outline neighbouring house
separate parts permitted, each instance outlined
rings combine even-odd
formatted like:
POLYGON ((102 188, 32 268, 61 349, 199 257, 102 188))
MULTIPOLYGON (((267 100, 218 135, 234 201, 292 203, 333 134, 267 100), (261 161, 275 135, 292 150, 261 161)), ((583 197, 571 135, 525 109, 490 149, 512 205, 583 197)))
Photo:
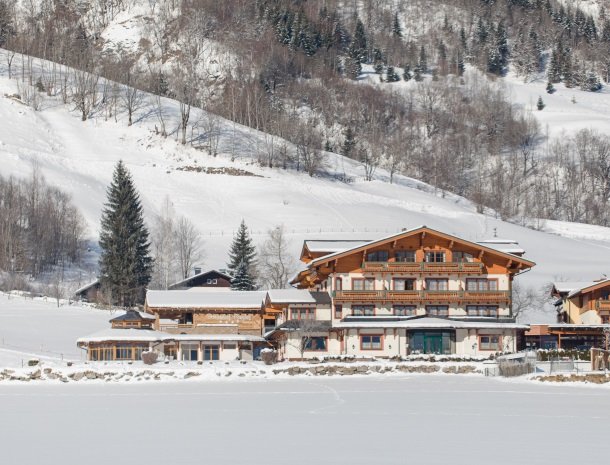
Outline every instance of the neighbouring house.
POLYGON ((558 348, 558 338, 557 334, 553 334, 549 329, 549 324, 531 324, 530 329, 526 331, 524 335, 525 349, 530 350, 539 350, 537 349, 553 350, 558 348))
POLYGON ((230 288, 232 277, 226 273, 216 270, 211 270, 203 272, 197 269, 194 275, 170 285, 169 290, 184 290, 188 289, 207 290, 217 291, 230 288))
POLYGON ((606 348, 606 336, 604 332, 610 331, 610 279, 603 278, 588 282, 554 282, 551 292, 551 296, 556 299, 554 303, 557 310, 558 324, 548 326, 549 333, 557 338, 558 348, 569 349, 575 348, 586 349, 593 347, 606 348))
POLYGON ((74 298, 79 301, 87 302, 92 303, 100 303, 103 301, 101 289, 101 284, 98 278, 78 289, 74 293, 74 298))
MULTIPOLYGON (((309 324, 304 322, 302 331, 277 331, 271 336, 286 340, 284 347, 302 347, 301 341, 307 342, 303 357, 334 355, 375 356, 390 357, 415 353, 434 354, 488 355, 495 352, 515 351, 519 340, 529 326, 516 323, 511 311, 511 290, 514 277, 536 265, 523 257, 524 252, 513 240, 476 243, 423 226, 371 241, 305 241, 300 258, 307 266, 291 281, 297 288, 329 293, 332 300, 331 313, 313 311, 289 317, 293 321, 312 320, 329 322, 329 328, 322 333, 319 327, 308 329, 309 324)), ((294 351, 284 348, 284 356, 292 358, 294 351)))
POLYGON ((180 333, 176 334, 162 331, 155 329, 156 318, 151 315, 131 310, 124 314, 111 320, 111 328, 77 339, 77 346, 87 350, 87 359, 91 361, 131 361, 140 360, 144 351, 155 351, 170 359, 174 359, 186 361, 240 360, 252 360, 254 355, 252 348, 254 344, 267 344, 262 336, 244 335, 235 333, 229 334, 188 334, 180 333))

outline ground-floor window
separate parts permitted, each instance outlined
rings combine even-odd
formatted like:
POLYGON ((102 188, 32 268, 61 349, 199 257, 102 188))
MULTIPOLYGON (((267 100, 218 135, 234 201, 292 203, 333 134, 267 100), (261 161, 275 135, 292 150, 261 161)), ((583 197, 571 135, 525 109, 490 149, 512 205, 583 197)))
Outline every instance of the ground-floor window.
POLYGON ((166 357, 170 357, 173 359, 177 358, 176 357, 177 349, 175 345, 165 345, 164 348, 164 354, 166 357))
POLYGON ((383 335, 360 335, 360 342, 361 350, 383 350, 383 335))
POLYGON ((321 336, 319 337, 315 337, 303 338, 304 347, 306 351, 327 351, 327 342, 328 338, 321 336))
POLYGON ((479 335, 479 346, 480 350, 487 350, 500 351, 502 350, 501 343, 501 335, 479 335))
POLYGON ((115 348, 115 355, 116 353, 115 359, 118 360, 131 360, 132 358, 132 348, 130 345, 124 344, 118 344, 115 348))
POLYGON ((468 316, 494 317, 498 317, 498 306, 478 305, 470 305, 466 307, 466 311, 468 316))
POLYGON ((181 345, 182 353, 182 360, 187 361, 197 361, 198 359, 198 344, 183 344, 181 345))
POLYGON ((409 348, 412 353, 435 354, 444 354, 446 355, 454 353, 455 339, 455 333, 450 331, 416 331, 408 334, 409 338, 409 348))
POLYGON ((217 345, 204 345, 203 348, 203 360, 219 360, 219 346, 217 345))
POLYGON ((113 360, 113 347, 89 347, 90 360, 95 361, 109 361, 113 360))

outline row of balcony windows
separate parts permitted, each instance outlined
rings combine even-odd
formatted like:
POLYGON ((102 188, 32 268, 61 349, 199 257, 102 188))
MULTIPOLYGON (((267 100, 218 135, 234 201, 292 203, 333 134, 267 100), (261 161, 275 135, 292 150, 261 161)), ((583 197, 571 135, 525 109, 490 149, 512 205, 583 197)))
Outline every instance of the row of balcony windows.
MULTIPOLYGON (((499 307, 494 305, 469 305, 464 308, 465 312, 459 312, 451 311, 448 305, 428 305, 422 308, 414 305, 394 305, 389 313, 385 310, 378 309, 373 305, 352 305, 350 309, 343 309, 343 305, 334 305, 334 319, 341 319, 348 316, 362 317, 365 316, 412 316, 423 315, 435 317, 447 317, 451 316, 460 317, 488 317, 499 318, 499 307)), ((291 309, 289 319, 296 320, 316 320, 316 308, 307 308, 291 309)))
MULTIPOLYGON (((347 286, 347 281, 342 278, 335 278, 334 289, 337 291, 345 290, 362 291, 372 291, 376 290, 376 278, 351 278, 351 290, 347 286)), ((468 291, 498 291, 499 284, 497 279, 479 278, 467 278, 464 282, 460 282, 460 287, 464 287, 468 291)), ((449 290, 449 280, 446 278, 427 278, 420 283, 421 290, 440 291, 445 291, 449 290)), ((393 278, 391 281, 391 290, 404 291, 413 290, 417 290, 417 280, 413 278, 393 278)))

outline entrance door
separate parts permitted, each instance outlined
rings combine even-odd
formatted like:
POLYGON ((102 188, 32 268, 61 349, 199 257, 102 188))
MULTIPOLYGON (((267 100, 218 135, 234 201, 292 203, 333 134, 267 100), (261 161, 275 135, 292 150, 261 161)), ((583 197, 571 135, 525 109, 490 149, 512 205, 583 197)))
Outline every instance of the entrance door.
POLYGON ((424 353, 429 354, 443 354, 443 342, 442 333, 424 333, 424 353))

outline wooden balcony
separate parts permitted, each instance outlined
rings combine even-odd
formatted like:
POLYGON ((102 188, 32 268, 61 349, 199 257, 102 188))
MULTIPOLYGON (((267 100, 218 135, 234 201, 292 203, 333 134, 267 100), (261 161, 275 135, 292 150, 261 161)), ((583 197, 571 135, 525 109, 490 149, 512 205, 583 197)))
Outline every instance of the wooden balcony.
POLYGON ((333 297, 337 302, 350 301, 380 301, 403 302, 411 302, 415 303, 424 302, 457 302, 470 303, 474 302, 491 303, 504 303, 510 301, 510 293, 507 291, 448 291, 444 290, 438 291, 402 291, 390 290, 362 291, 349 290, 345 291, 333 291, 333 297))
POLYGON ((424 274, 481 274, 483 270, 483 264, 479 262, 449 262, 435 263, 413 262, 368 262, 364 261, 362 265, 363 271, 370 272, 392 272, 401 273, 424 274))
POLYGON ((501 303, 510 301, 510 293, 507 291, 463 291, 462 301, 467 302, 501 303))
POLYGON ((595 303, 595 309, 599 311, 609 312, 610 310, 610 300, 596 300, 595 303))

